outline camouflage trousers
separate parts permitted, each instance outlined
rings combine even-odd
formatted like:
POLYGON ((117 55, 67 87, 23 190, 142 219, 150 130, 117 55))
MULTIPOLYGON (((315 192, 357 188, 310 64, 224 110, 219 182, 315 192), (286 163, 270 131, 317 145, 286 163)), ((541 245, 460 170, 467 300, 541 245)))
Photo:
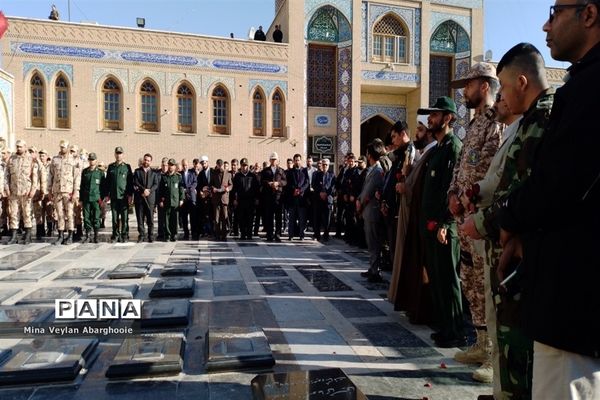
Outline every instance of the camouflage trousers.
POLYGON ((75 226, 84 224, 83 223, 83 205, 81 201, 76 205, 74 207, 74 222, 75 226))
POLYGON ((8 204, 9 208, 8 212, 9 216, 9 225, 10 229, 18 229, 20 220, 22 218, 24 228, 32 228, 32 202, 30 198, 26 195, 22 196, 15 196, 11 195, 9 198, 9 202, 8 204))
POLYGON ((531 399, 533 368, 533 341, 527 336, 520 326, 522 302, 520 293, 511 293, 511 295, 499 294, 497 290, 499 283, 496 272, 502 249, 498 246, 486 240, 486 260, 490 266, 490 281, 496 312, 496 328, 499 356, 500 382, 502 393, 502 399, 531 399))
POLYGON ((462 289, 468 301, 473 323, 474 326, 481 327, 486 326, 485 309, 484 270, 485 260, 476 249, 474 240, 466 236, 459 230, 460 250, 460 276, 462 284, 462 289))
POLYGON ((66 230, 73 231, 74 229, 74 203, 71 199, 70 193, 56 193, 53 198, 57 217, 57 230, 62 231, 66 230))

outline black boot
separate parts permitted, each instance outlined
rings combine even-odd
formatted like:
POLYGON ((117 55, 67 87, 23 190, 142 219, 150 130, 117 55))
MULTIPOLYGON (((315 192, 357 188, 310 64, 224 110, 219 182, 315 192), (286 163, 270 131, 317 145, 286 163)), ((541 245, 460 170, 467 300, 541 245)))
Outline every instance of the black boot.
POLYGON ((98 243, 98 228, 94 228, 93 241, 93 243, 98 243))
POLYGON ((54 225, 53 221, 47 221, 46 224, 46 236, 48 237, 52 237, 54 225))
POLYGON ((69 230, 67 235, 63 241, 62 242, 63 245, 69 245, 73 243, 73 231, 69 230))
POLYGON ((15 229, 13 229, 9 232, 11 232, 11 238, 7 243, 7 245, 12 245, 17 243, 18 242, 17 235, 17 230, 15 229))
POLYGON ((149 228, 148 231, 147 240, 150 244, 151 243, 154 241, 153 234, 153 230, 149 228))
POLYGON ((25 228, 25 233, 22 242, 22 244, 29 244, 32 242, 31 238, 31 234, 32 228, 25 228))
POLYGON ((44 235, 44 225, 42 224, 37 224, 36 227, 36 239, 41 240, 44 235))
POLYGON ((64 231, 58 230, 57 239, 51 243, 54 245, 57 245, 62 244, 64 237, 64 231))
POLYGON ((82 239, 81 242, 82 244, 89 243, 90 241, 90 230, 86 229, 85 235, 82 239))
POLYGON ((73 240, 76 241, 82 240, 81 239, 83 235, 83 232, 82 225, 77 225, 76 228, 76 232, 73 236, 73 240))

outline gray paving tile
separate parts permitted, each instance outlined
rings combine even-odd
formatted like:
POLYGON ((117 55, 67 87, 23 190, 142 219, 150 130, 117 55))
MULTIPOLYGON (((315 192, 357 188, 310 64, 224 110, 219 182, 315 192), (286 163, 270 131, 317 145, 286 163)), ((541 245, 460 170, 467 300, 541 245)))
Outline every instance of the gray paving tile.
POLYGON ((329 300, 342 315, 346 318, 366 318, 379 316, 383 316, 387 315, 370 302, 361 297, 345 297, 339 298, 329 299, 329 300))
POLYGON ((356 328, 375 346, 387 357, 394 358, 410 358, 441 357, 442 355, 429 345, 398 323, 392 322, 387 323, 355 323, 356 328))
POLYGON ((247 295, 248 291, 244 282, 242 281, 215 281, 213 285, 213 291, 215 296, 230 296, 247 295))
POLYGON ((323 320, 324 318, 322 314, 318 311, 309 299, 289 298, 268 298, 267 300, 270 307, 278 322, 306 321, 317 320, 323 320))

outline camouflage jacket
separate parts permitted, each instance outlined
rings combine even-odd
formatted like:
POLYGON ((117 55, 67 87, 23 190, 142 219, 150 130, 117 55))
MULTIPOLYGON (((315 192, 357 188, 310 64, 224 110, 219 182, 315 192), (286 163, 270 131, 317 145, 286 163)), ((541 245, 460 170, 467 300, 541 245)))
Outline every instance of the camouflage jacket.
POLYGON ((493 108, 487 107, 485 112, 476 114, 469 124, 463 143, 459 161, 454 168, 453 176, 448 193, 454 193, 460 197, 465 191, 471 188, 473 184, 481 180, 485 175, 489 168, 492 159, 500 147, 502 133, 505 126, 495 120, 495 112, 493 108))
POLYGON ((5 173, 5 192, 9 192, 11 196, 24 196, 29 194, 33 189, 34 193, 39 187, 39 168, 37 163, 29 153, 26 152, 22 155, 14 154, 10 157, 7 163, 5 173))
POLYGON ((499 227, 497 218, 502 202, 514 189, 518 187, 529 177, 534 161, 535 154, 539 146, 541 139, 550 116, 554 98, 554 89, 546 89, 524 114, 521 120, 514 140, 507 152, 503 173, 493 196, 493 204, 484 211, 484 220, 483 224, 488 234, 488 238, 495 241, 499 239, 499 227))
POLYGON ((52 194, 65 193, 79 194, 81 175, 79 159, 69 154, 63 155, 59 154, 53 158, 50 165, 49 186, 52 194))

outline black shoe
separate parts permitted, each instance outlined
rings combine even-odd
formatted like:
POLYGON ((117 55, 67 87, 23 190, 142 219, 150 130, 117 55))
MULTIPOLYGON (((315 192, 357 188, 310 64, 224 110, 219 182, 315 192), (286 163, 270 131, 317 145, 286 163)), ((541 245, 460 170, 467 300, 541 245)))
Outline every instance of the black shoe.
POLYGON ((371 276, 371 272, 368 270, 364 272, 362 272, 360 273, 361 277, 367 278, 371 276))
POLYGON ((142 235, 139 235, 138 238, 137 243, 142 243, 145 239, 146 238, 142 235))
POLYGON ((174 236, 170 238, 171 243, 172 242, 176 242, 177 241, 176 236, 175 238, 174 236))
POLYGON ((367 280, 372 283, 379 283, 384 282, 384 280, 381 276, 380 274, 373 274, 369 276, 367 280))
POLYGON ((282 242, 281 241, 281 237, 280 239, 279 235, 277 235, 274 237, 274 241, 278 243, 282 242))
POLYGON ((149 244, 150 243, 153 243, 154 241, 154 240, 152 236, 153 235, 149 235, 147 240, 149 244))

